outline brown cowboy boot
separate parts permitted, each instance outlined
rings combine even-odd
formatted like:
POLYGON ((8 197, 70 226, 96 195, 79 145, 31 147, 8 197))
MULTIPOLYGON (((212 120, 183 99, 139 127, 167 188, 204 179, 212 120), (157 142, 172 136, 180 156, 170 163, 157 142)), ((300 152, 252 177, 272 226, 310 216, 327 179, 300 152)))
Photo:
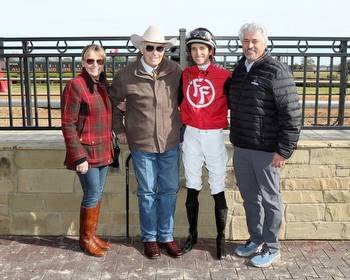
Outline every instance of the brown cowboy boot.
POLYGON ((96 244, 104 250, 108 250, 112 248, 112 245, 109 243, 99 238, 96 234, 96 229, 98 222, 99 219, 100 205, 102 203, 98 202, 96 206, 96 212, 95 210, 96 219, 96 223, 94 231, 94 240, 96 244))
POLYGON ((86 208, 82 206, 81 205, 80 214, 80 231, 79 244, 82 250, 83 250, 88 254, 93 256, 100 257, 104 256, 105 252, 102 248, 97 245, 94 240, 94 230, 96 227, 96 221, 95 214, 96 208, 86 208))

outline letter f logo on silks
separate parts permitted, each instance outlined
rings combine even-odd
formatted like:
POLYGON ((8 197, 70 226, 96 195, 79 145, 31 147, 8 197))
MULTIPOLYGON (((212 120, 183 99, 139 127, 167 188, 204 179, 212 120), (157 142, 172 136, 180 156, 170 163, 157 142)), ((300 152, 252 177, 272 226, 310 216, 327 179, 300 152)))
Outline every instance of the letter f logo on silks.
POLYGON ((213 101, 215 97, 215 90, 212 84, 209 80, 201 78, 199 78, 191 81, 188 86, 187 89, 186 95, 187 99, 192 106, 196 108, 201 108, 209 106, 213 101))

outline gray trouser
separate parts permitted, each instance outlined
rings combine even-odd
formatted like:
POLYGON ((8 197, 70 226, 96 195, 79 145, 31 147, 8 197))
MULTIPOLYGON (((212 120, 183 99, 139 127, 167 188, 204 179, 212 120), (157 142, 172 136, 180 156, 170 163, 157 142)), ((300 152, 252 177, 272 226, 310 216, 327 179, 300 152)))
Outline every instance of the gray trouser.
POLYGON ((272 158, 273 153, 234 147, 234 172, 237 180, 237 184, 243 200, 243 205, 245 209, 247 226, 251 241, 257 244, 265 242, 272 253, 276 252, 279 248, 278 237, 281 225, 282 217, 282 201, 280 191, 280 169, 271 166, 272 158))

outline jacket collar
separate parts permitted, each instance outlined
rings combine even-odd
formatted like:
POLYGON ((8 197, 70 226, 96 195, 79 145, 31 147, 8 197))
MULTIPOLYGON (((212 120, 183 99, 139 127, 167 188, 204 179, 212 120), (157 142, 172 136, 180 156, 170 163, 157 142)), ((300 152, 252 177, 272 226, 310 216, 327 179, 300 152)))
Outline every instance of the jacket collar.
POLYGON ((88 73, 85 68, 83 68, 81 74, 85 81, 90 93, 93 94, 94 92, 94 85, 107 88, 108 87, 108 83, 104 71, 100 73, 99 79, 97 82, 91 78, 91 77, 88 73))

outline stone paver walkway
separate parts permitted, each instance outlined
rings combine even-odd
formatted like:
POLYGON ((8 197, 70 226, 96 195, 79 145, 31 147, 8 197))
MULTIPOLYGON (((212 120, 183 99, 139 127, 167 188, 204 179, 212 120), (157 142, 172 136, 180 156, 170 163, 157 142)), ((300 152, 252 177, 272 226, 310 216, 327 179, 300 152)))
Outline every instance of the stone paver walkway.
POLYGON ((112 279, 151 279, 155 280, 168 279, 215 279, 219 280, 228 279, 293 279, 322 280, 335 279, 339 280, 350 279, 350 241, 284 241, 281 246, 282 256, 281 261, 268 268, 263 269, 251 267, 247 259, 236 257, 232 252, 239 242, 229 242, 227 247, 230 254, 226 259, 220 261, 215 259, 215 240, 209 239, 201 239, 194 250, 178 259, 173 259, 164 253, 159 260, 150 260, 144 257, 142 244, 139 240, 111 239, 113 247, 103 258, 97 258, 85 255, 79 248, 77 238, 59 237, 37 237, 1 236, 0 241, 0 279, 18 280, 23 279, 43 280, 70 279, 74 280, 85 279, 101 280, 112 279))

